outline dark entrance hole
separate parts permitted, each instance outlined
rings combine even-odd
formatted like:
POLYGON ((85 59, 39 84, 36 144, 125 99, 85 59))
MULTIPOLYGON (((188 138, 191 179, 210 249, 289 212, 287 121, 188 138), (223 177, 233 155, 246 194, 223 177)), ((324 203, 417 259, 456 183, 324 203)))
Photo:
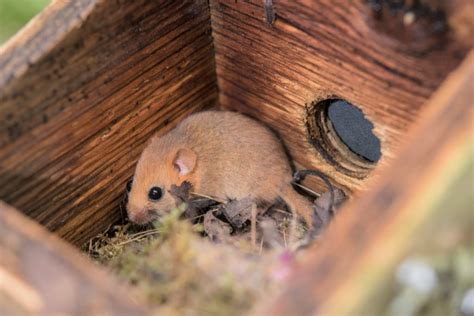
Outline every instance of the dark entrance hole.
POLYGON ((337 100, 330 103, 328 109, 328 118, 337 134, 345 145, 346 145, 355 153, 371 162, 376 162, 381 158, 380 141, 372 132, 373 124, 365 118, 363 114, 359 109, 347 102, 342 100, 337 100))
POLYGON ((344 100, 334 98, 312 103, 307 107, 306 120, 310 143, 320 152, 324 159, 346 174, 354 177, 361 178, 365 177, 374 166, 381 156, 381 148, 380 141, 373 133, 373 124, 363 114, 361 110, 344 100))

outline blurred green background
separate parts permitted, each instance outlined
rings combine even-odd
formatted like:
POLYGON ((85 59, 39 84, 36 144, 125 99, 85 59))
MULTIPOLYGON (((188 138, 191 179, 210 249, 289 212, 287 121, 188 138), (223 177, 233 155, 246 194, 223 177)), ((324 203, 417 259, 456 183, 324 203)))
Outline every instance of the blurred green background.
POLYGON ((0 0, 0 44, 4 43, 7 40, 13 35, 33 17, 43 9, 51 0, 0 0))

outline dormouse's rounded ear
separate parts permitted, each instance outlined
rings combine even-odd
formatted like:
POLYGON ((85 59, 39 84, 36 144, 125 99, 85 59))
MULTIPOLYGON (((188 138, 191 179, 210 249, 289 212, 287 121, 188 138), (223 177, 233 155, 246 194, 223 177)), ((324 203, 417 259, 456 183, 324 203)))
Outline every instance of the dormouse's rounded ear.
POLYGON ((192 150, 187 148, 183 148, 179 149, 173 161, 173 165, 177 170, 180 176, 184 176, 192 172, 194 169, 196 165, 197 157, 196 153, 192 150))

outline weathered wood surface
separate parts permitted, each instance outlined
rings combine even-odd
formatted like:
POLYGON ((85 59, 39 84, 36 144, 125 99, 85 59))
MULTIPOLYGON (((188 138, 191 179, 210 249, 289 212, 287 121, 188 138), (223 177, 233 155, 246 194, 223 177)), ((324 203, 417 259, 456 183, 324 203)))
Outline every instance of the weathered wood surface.
POLYGON ((69 245, 47 231, 43 227, 23 216, 15 209, 0 201, 0 315, 145 315, 144 307, 130 299, 130 291, 120 285, 115 283, 105 274, 69 245))
MULTIPOLYGON (((392 20, 386 11, 375 15, 367 1, 325 0, 294 0, 268 1, 276 15, 273 25, 267 24, 264 1, 210 0, 211 13, 221 107, 229 109, 236 109, 261 119, 280 133, 299 167, 319 169, 325 173, 339 186, 347 190, 363 189, 365 185, 364 178, 371 166, 362 166, 362 170, 355 164, 347 168, 340 161, 347 153, 332 157, 334 161, 326 158, 309 143, 305 123, 305 107, 315 101, 331 97, 342 98, 359 107, 375 127, 375 133, 382 142, 382 158, 378 165, 385 165, 393 158, 395 149, 403 139, 408 126, 416 119, 422 106, 449 72, 458 65, 471 43, 464 41, 467 37, 458 35, 460 28, 443 25, 444 29, 436 31, 438 16, 416 20, 412 25, 404 27, 403 14, 399 14, 392 20)), ((449 2, 448 21, 456 14, 464 15, 468 7, 472 10, 472 1, 461 1, 449 2)), ((463 26, 472 27, 474 18, 470 20, 457 18, 453 20, 463 26)))
POLYGON ((79 0, 75 1, 55 1, 23 30, 0 50, 0 197, 69 241, 80 243, 95 235, 121 216, 118 206, 123 195, 125 182, 132 175, 134 165, 147 139, 157 130, 165 131, 187 114, 214 105, 217 93, 208 3, 204 0, 192 1, 119 1, 79 0))
POLYGON ((472 121, 474 114, 474 93, 472 86, 474 79, 474 50, 457 71, 453 73, 435 94, 421 114, 415 129, 411 131, 407 140, 408 144, 400 151, 392 165, 385 169, 378 180, 372 182, 368 191, 341 210, 334 222, 325 234, 323 242, 310 249, 304 263, 280 296, 273 300, 265 314, 272 315, 347 315, 352 313, 371 286, 375 285, 400 256, 412 243, 414 229, 429 216, 434 202, 441 196, 450 199, 450 194, 446 190, 458 172, 464 172, 472 156, 472 136, 474 132, 472 121))

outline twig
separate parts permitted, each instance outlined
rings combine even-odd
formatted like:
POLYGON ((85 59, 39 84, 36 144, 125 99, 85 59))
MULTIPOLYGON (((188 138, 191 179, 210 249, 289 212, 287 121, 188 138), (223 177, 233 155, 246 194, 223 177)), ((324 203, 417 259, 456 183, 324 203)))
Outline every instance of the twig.
MULTIPOLYGON (((200 214, 202 215, 198 215, 189 219, 190 221, 191 219, 191 221, 205 216, 207 214, 200 214)), ((211 211, 210 209, 209 211, 211 211)))
POLYGON ((289 242, 290 248, 295 243, 297 239, 296 237, 297 219, 298 221, 297 216, 293 216, 291 219, 290 229, 289 236, 289 242))
POLYGON ((195 192, 190 192, 192 195, 205 198, 211 200, 215 201, 219 203, 224 204, 227 202, 216 198, 199 193, 195 192))
POLYGON ((319 194, 307 187, 301 184, 297 183, 292 183, 295 185, 310 193, 316 197, 316 198, 320 196, 320 194, 319 194))
POLYGON ((138 237, 132 238, 123 242, 117 244, 114 246, 122 246, 132 242, 141 240, 148 236, 150 236, 159 233, 163 231, 151 231, 147 234, 144 234, 138 237))
POLYGON ((275 211, 286 215, 292 215, 292 213, 276 208, 272 208, 271 211, 275 211))
POLYGON ((153 232, 159 232, 159 230, 157 229, 149 229, 151 230, 142 231, 137 233, 131 234, 128 235, 133 238, 153 232))
POLYGON ((256 247, 256 217, 257 209, 255 203, 252 203, 251 216, 251 240, 252 248, 255 249, 256 247))

